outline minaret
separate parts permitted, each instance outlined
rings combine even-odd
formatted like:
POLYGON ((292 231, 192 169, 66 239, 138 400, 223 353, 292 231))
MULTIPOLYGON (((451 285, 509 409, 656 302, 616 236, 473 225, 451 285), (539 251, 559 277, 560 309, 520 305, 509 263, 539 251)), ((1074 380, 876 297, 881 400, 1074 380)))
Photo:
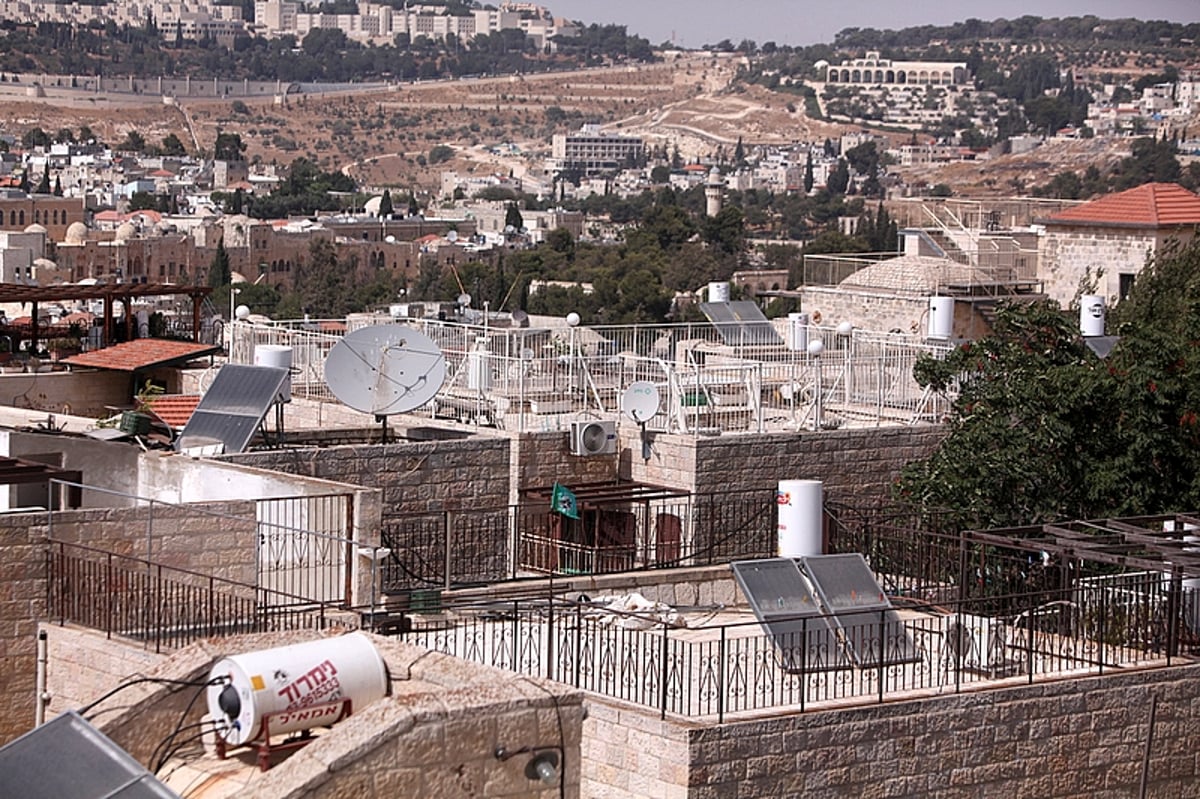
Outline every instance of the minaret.
POLYGON ((705 182, 706 212, 707 217, 716 217, 720 212, 722 208, 724 181, 717 167, 715 165, 710 171, 705 182))

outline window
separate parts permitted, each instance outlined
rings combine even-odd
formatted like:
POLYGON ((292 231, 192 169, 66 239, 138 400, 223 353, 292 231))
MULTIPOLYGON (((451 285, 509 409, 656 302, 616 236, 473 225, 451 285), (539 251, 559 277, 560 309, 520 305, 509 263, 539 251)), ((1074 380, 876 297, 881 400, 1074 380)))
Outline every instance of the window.
POLYGON ((1127 299, 1131 292, 1136 278, 1135 274, 1127 274, 1123 273, 1118 275, 1119 283, 1119 288, 1118 292, 1120 301, 1127 299))

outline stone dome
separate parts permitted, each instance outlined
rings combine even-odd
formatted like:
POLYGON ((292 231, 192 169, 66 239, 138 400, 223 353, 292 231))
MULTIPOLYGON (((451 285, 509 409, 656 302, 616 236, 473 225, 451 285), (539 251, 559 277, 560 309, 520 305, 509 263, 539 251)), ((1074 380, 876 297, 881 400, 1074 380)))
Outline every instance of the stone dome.
POLYGON ((88 233, 88 228, 83 222, 77 221, 68 226, 65 236, 65 242, 72 244, 81 244, 86 240, 88 233))
POLYGON ((135 236, 136 230, 132 223, 126 222, 120 225, 116 230, 114 240, 118 242, 122 242, 127 241, 135 236))
POLYGON ((45 227, 38 223, 34 223, 26 227, 24 230, 25 233, 35 233, 46 234, 47 230, 45 227))

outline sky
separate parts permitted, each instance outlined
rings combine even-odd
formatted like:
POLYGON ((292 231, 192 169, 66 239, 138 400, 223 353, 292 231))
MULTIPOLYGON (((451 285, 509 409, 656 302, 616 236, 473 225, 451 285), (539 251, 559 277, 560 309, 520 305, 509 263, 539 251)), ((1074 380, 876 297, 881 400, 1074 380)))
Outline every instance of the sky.
POLYGON ((1136 3, 1120 0, 1013 0, 1001 4, 971 0, 928 0, 912 5, 910 0, 871 1, 863 0, 825 0, 821 3, 801 0, 579 0, 539 0, 556 15, 589 23, 626 25, 629 33, 644 37, 655 45, 670 40, 682 47, 696 48, 728 39, 735 44, 747 38, 761 44, 771 40, 778 44, 803 45, 831 42, 837 32, 847 27, 894 29, 923 25, 943 25, 972 18, 987 20, 1033 15, 1045 18, 1093 15, 1106 19, 1131 18, 1200 23, 1200 0, 1142 0, 1136 3))

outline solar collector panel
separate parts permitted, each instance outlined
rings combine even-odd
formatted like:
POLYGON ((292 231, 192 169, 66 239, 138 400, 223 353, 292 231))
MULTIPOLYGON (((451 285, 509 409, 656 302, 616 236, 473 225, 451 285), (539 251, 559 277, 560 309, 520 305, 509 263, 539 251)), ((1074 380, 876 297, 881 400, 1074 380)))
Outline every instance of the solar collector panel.
POLYGON ((177 451, 220 443, 226 453, 242 452, 250 442, 267 411, 279 398, 290 371, 281 367, 225 364, 218 373, 178 438, 175 446, 177 451))

